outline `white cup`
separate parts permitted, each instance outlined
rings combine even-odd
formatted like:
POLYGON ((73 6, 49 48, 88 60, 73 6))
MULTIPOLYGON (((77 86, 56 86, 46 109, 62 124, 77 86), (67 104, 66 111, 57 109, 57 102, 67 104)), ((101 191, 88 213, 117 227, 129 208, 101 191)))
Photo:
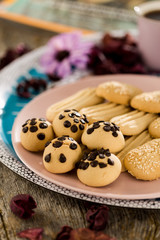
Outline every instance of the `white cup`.
POLYGON ((139 29, 138 42, 139 48, 145 63, 150 69, 155 70, 160 70, 160 20, 157 20, 149 18, 145 16, 147 13, 160 10, 160 1, 154 1, 150 2, 146 2, 134 7, 135 12, 138 16, 138 31, 139 29))

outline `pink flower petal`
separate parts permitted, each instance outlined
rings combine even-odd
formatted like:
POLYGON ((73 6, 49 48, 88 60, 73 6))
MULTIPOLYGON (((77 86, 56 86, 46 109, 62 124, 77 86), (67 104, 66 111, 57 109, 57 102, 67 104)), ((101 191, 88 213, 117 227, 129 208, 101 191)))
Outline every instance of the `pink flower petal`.
POLYGON ((30 240, 40 240, 42 239, 43 229, 41 228, 31 228, 33 229, 28 229, 20 232, 16 235, 21 238, 26 238, 30 240))

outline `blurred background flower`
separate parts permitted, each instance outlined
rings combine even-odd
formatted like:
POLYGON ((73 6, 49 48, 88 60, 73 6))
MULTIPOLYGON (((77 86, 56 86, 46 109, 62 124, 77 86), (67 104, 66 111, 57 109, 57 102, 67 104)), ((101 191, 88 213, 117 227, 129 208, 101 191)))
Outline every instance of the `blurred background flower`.
POLYGON ((41 65, 46 73, 48 74, 52 74, 62 78, 67 76, 71 74, 75 69, 79 69, 83 70, 87 67, 89 59, 89 54, 91 50, 93 44, 91 42, 87 42, 82 39, 82 37, 81 33, 77 32, 72 32, 74 33, 69 33, 61 34, 52 38, 51 39, 48 43, 46 47, 46 50, 40 61, 41 65))

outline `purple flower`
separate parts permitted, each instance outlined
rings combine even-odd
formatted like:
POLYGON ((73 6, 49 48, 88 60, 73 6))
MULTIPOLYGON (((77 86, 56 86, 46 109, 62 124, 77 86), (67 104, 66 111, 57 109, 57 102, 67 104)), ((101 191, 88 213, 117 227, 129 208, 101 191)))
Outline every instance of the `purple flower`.
POLYGON ((71 74, 73 70, 78 69, 86 69, 89 59, 89 55, 92 45, 92 43, 88 42, 82 40, 82 36, 81 33, 77 32, 72 32, 74 33, 65 33, 54 37, 48 42, 46 51, 42 57, 40 61, 41 65, 44 69, 44 71, 48 74, 52 74, 61 77, 65 77, 71 74))

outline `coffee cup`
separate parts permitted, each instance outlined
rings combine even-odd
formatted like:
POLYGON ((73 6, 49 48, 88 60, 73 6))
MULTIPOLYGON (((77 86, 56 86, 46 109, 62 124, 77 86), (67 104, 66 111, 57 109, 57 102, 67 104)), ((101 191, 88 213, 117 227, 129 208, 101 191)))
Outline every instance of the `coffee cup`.
POLYGON ((138 40, 137 38, 139 48, 142 55, 144 61, 149 68, 153 70, 160 71, 160 1, 152 1, 150 2, 146 2, 134 7, 135 12, 138 16, 138 32, 139 30, 138 36, 138 40))

